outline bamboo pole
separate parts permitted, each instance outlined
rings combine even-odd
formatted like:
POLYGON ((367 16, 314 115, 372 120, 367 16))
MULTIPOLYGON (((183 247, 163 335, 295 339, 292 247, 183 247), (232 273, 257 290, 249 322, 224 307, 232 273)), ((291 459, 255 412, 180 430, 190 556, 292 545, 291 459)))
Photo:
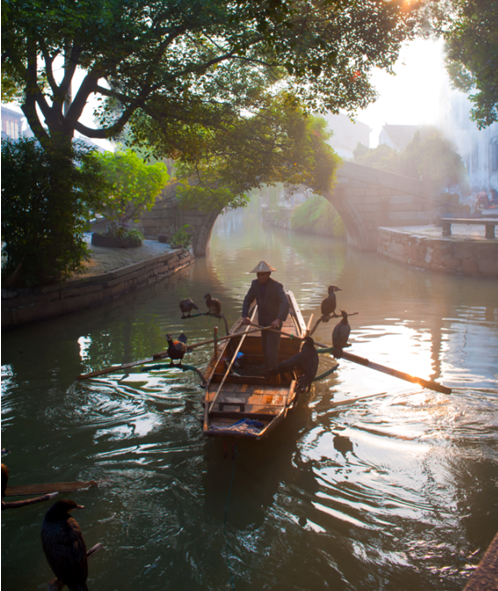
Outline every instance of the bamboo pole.
POLYGON ((34 504, 48 500, 58 495, 60 492, 55 492, 34 498, 17 501, 10 502, 6 502, 2 501, 1 507, 2 511, 5 509, 13 509, 22 507, 34 504))
MULTIPOLYGON (((239 344, 236 350, 233 355, 229 365, 226 371, 211 403, 208 411, 208 402, 206 399, 205 410, 205 426, 207 423, 207 416, 209 411, 210 413, 222 388, 239 351, 248 333, 249 325, 247 325, 243 335, 239 344)), ((250 319, 251 323, 255 315, 257 309, 257 305, 255 305, 250 319)))
MULTIPOLYGON (((88 379, 93 377, 131 368, 140 365, 153 362, 168 356, 167 350, 155 354, 151 357, 137 361, 131 362, 116 366, 113 366, 85 374, 80 375, 75 379, 80 380, 88 379)), ((190 345, 187 345, 187 352, 201 346, 214 343, 216 339, 211 339, 190 345)), ((244 333, 236 333, 217 338, 218 343, 219 341, 235 338, 240 336, 244 333)), ((245 334, 250 334, 258 332, 262 329, 259 328, 256 330, 249 331, 245 334)))

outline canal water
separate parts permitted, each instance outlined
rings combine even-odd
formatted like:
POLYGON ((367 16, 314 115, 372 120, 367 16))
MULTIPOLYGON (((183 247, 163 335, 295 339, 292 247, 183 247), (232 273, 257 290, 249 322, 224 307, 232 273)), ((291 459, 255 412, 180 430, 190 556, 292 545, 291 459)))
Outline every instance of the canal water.
MULTIPOLYGON (((99 307, 2 334, 2 447, 10 451, 3 459, 10 469, 10 485, 97 480, 100 486, 66 495, 86 507, 75 514, 89 547, 100 541, 106 547, 89 560, 89 590, 283 590, 434 591, 462 589, 498 529, 498 284, 492 281, 427 274, 348 248, 344 243, 310 235, 295 235, 263 226, 255 211, 230 213, 216 221, 209 256, 168 280, 99 307), (210 338, 216 321, 203 317, 181 321, 178 301, 189 296, 202 308, 206 292, 220 299, 230 325, 239 316, 243 297, 252 277, 248 272, 263 258, 279 270, 272 275, 294 293, 306 320, 316 314, 329 284, 339 285, 338 306, 351 314, 351 352, 379 363, 451 386, 452 395, 440 394, 343 360, 331 378, 317 384, 283 426, 265 441, 235 443, 202 437, 200 421, 202 389, 194 372, 169 369, 137 369, 84 381, 74 379, 81 373, 146 357, 166 347, 165 334, 185 332, 191 343, 210 338)), ((39 540, 41 524, 48 502, 2 513, 2 590, 41 589, 52 576, 39 540)), ((210 347, 197 349, 185 360, 202 368, 211 356, 210 347)), ((334 321, 320 325, 315 335, 319 342, 330 344, 334 321)), ((322 355, 319 372, 332 367, 333 359, 322 355)))

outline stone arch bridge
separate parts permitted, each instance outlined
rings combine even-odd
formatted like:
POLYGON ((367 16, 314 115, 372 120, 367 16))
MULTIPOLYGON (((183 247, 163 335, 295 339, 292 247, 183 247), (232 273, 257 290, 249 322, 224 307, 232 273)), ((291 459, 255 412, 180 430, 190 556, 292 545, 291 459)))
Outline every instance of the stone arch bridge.
MULTIPOLYGON (((377 247, 377 233, 379 227, 411 226, 432 224, 436 214, 441 213, 444 199, 450 197, 446 194, 438 195, 423 181, 348 162, 344 162, 337 172, 337 182, 332 192, 325 196, 337 210, 343 221, 346 231, 348 243, 362 251, 375 251, 377 247)), ((165 189, 161 198, 150 212, 146 212, 142 217, 140 223, 147 237, 165 234, 169 237, 186 223, 193 227, 193 248, 195 256, 205 256, 209 248, 209 242, 213 226, 221 210, 207 213, 195 210, 181 210, 175 197, 175 186, 170 186, 165 189)))

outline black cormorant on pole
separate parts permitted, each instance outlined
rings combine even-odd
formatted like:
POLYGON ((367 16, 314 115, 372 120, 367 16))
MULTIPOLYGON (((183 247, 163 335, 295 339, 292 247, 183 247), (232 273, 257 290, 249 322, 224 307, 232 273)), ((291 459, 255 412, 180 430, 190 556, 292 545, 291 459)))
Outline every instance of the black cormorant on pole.
POLYGON ((217 298, 212 298, 210 293, 207 293, 204 297, 206 304, 209 313, 215 315, 220 315, 221 313, 221 305, 220 300, 216 299, 217 298))
POLYGON ((335 349, 341 350, 344 348, 349 346, 348 341, 347 343, 350 333, 350 326, 348 320, 348 315, 346 311, 342 310, 341 309, 342 319, 334 328, 332 334, 332 342, 335 349))
POLYGON ((42 524, 41 537, 44 552, 50 567, 58 579, 68 587, 70 591, 88 591, 86 583, 88 572, 86 546, 79 526, 75 519, 70 516, 69 512, 76 508, 80 509, 85 508, 69 499, 63 499, 58 501, 48 510, 42 524))
POLYGON ((336 306, 337 304, 335 292, 342 291, 339 287, 332 285, 328 287, 328 297, 323 300, 321 304, 321 311, 322 315, 321 320, 323 322, 328 322, 331 317, 338 317, 335 313, 336 306))
POLYGON ((184 299, 180 301, 179 306, 182 312, 182 314, 181 318, 190 318, 192 314, 190 314, 193 309, 198 310, 200 310, 199 309, 192 299, 188 298, 189 299, 184 299))

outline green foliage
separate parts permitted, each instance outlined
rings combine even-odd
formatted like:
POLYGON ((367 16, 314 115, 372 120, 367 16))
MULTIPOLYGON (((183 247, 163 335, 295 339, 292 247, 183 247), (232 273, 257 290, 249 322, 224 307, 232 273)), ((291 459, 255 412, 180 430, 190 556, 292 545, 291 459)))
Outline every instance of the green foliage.
POLYGON ((22 138, 15 142, 8 140, 2 140, 2 240, 5 244, 3 251, 5 258, 2 274, 4 279, 19 268, 20 274, 19 285, 28 287, 61 281, 82 269, 87 252, 86 244, 83 237, 90 211, 98 205, 105 190, 105 182, 100 176, 100 168, 91 149, 82 144, 77 144, 70 150, 63 153, 52 154, 43 150, 37 141, 30 139, 22 138))
POLYGON ((304 0, 269 2, 210 0, 172 2, 165 0, 80 0, 76 3, 67 1, 33 0, 1 1, 7 22, 2 31, 2 63, 23 85, 25 92, 23 109, 34 132, 42 143, 61 141, 55 134, 72 137, 75 130, 91 138, 115 138, 138 110, 155 120, 154 135, 160 136, 164 127, 175 131, 175 143, 169 147, 177 160, 179 151, 195 149, 195 138, 191 135, 197 122, 206 129, 222 127, 227 117, 238 117, 248 109, 257 111, 261 95, 277 83, 295 95, 312 111, 363 108, 376 97, 367 77, 376 66, 389 71, 396 59, 402 42, 411 32, 410 8, 400 0, 385 2, 374 0, 311 3, 304 0), (94 130, 79 121, 91 95, 103 100, 98 111, 100 128, 94 130), (77 69, 86 73, 67 113, 62 110, 77 69), (55 56, 64 57, 63 76, 55 75, 55 56), (44 129, 39 118, 40 111, 49 129, 44 129))
POLYGON ((313 195, 302 204, 294 209, 290 220, 291 230, 327 235, 342 239, 345 235, 345 231, 342 220, 333 206, 323 197, 319 195, 313 195))
POLYGON ((265 108, 252 117, 247 117, 235 123, 228 129, 215 134, 207 134, 202 140, 204 148, 200 155, 187 162, 180 163, 177 167, 177 179, 180 183, 176 193, 184 207, 200 209, 206 211, 240 207, 248 202, 248 192, 265 184, 287 183, 295 185, 304 184, 320 194, 330 191, 333 185, 335 171, 340 160, 327 142, 330 136, 324 118, 308 116, 296 100, 287 94, 283 93, 266 102, 265 108))
POLYGON ((130 149, 122 151, 97 153, 93 156, 101 167, 103 175, 107 182, 109 190, 98 212, 103 213, 110 223, 111 233, 117 236, 120 224, 125 224, 131 221, 138 221, 140 214, 152 208, 157 197, 166 184, 169 178, 166 165, 161 162, 148 165, 135 153, 130 149))
POLYGON ((192 235, 188 232, 192 228, 189 224, 185 224, 171 237, 170 241, 173 246, 184 248, 189 248, 192 241, 192 235))
POLYGON ((498 21, 498 2, 489 0, 427 0, 422 5, 421 20, 446 40, 446 66, 454 87, 467 93, 473 105, 471 117, 481 129, 498 120, 498 51, 497 25, 498 21))
POLYGON ((357 147, 354 152, 355 163, 377 168, 398 174, 428 181, 441 190, 458 186, 464 193, 468 190, 468 184, 465 167, 461 158, 451 143, 446 139, 441 131, 434 127, 427 126, 422 128, 415 133, 411 141, 403 152, 399 153, 382 144, 374 149, 368 149, 363 146, 357 147))
POLYGON ((392 148, 386 144, 379 144, 377 148, 373 149, 368 148, 362 144, 359 143, 353 152, 354 161, 359 164, 392 172, 398 172, 399 164, 399 154, 392 148))

